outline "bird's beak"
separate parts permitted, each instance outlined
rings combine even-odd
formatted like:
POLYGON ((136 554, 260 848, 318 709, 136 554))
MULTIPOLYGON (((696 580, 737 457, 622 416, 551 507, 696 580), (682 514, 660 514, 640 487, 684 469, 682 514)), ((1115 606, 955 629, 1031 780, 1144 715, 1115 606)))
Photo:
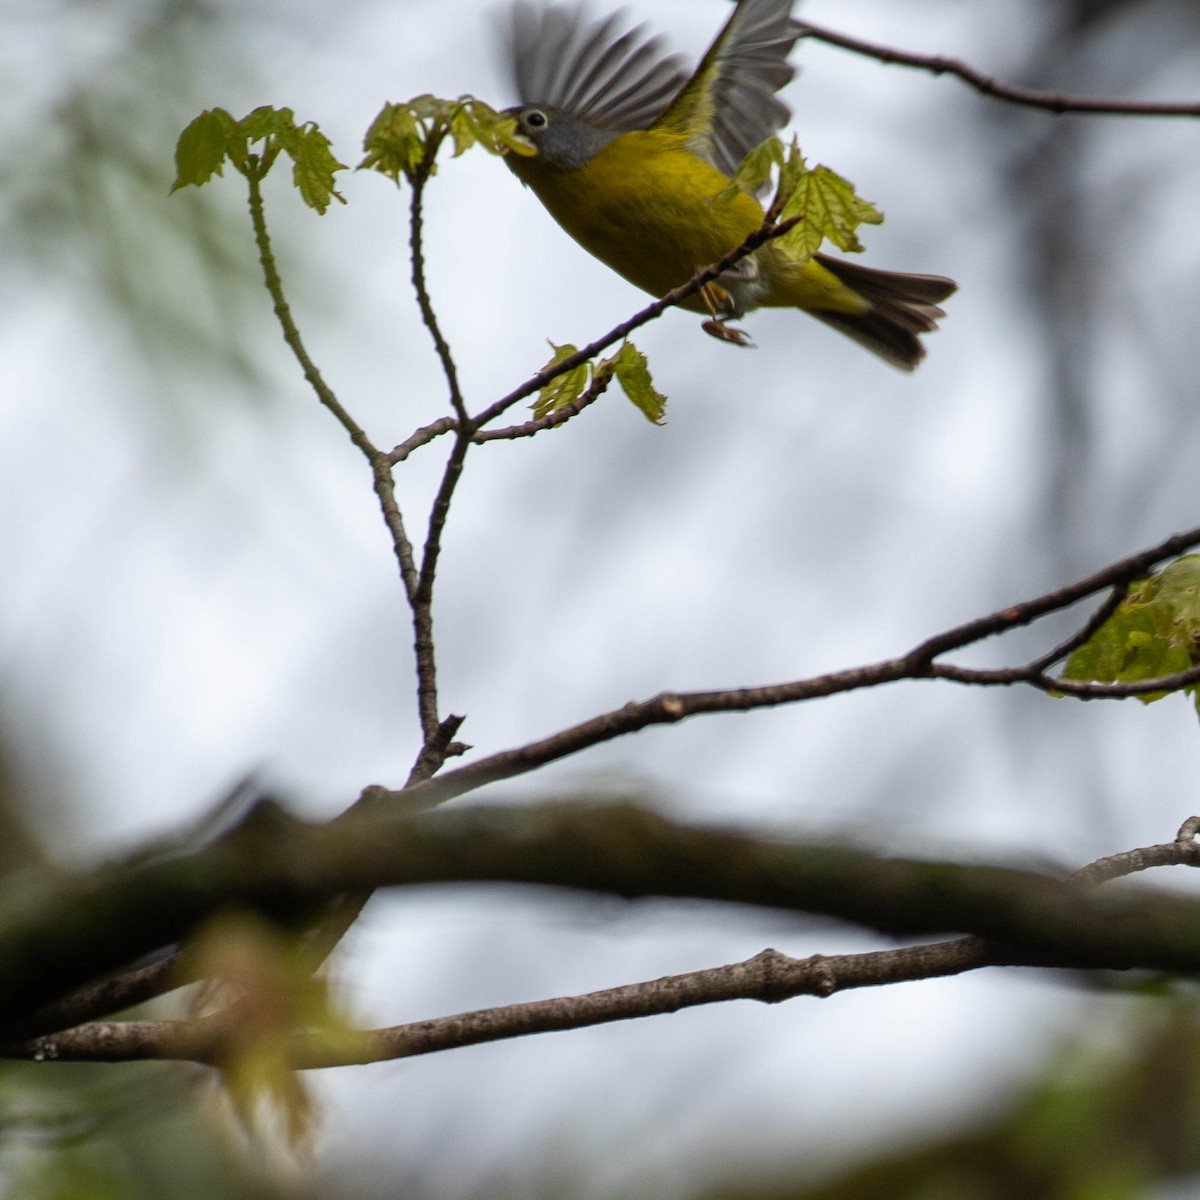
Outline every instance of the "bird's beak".
POLYGON ((520 131, 517 121, 519 112, 519 108, 511 108, 502 111, 501 115, 511 118, 513 122, 513 128, 508 140, 512 144, 502 145, 500 149, 501 156, 506 156, 514 153, 521 157, 534 156, 537 152, 535 144, 524 134, 520 131))

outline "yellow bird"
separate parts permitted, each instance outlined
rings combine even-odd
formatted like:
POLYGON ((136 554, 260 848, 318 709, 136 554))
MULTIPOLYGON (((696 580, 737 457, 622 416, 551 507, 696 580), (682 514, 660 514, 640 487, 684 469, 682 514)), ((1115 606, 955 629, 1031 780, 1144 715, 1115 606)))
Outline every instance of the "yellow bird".
MULTIPOLYGON (((746 192, 723 196, 743 157, 788 121, 789 109, 774 95, 794 74, 786 59, 800 31, 790 14, 792 0, 738 0, 733 13, 689 79, 675 57, 662 57, 658 40, 646 38, 641 28, 619 33, 619 15, 588 23, 580 7, 513 5, 508 33, 510 65, 521 104, 509 110, 534 155, 507 154, 505 161, 574 240, 637 287, 659 297, 735 249, 765 219, 761 203, 746 192)), ((760 306, 801 308, 902 369, 913 370, 925 353, 918 336, 933 330, 957 284, 945 277, 880 271, 821 254, 799 262, 768 242, 685 305, 714 318, 705 328, 736 341, 743 337, 716 318, 738 318, 760 306)))

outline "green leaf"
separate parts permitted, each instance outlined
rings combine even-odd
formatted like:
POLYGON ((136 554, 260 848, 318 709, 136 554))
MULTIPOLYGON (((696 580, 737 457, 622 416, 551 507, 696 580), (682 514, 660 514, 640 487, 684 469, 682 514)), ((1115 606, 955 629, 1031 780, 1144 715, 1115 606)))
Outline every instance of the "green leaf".
POLYGON ((175 149, 176 178, 171 187, 171 193, 189 185, 202 186, 215 174, 221 175, 223 162, 232 144, 238 140, 237 123, 229 112, 220 107, 200 113, 181 133, 175 149))
POLYGON ((348 169, 333 156, 330 142, 315 124, 309 123, 302 128, 290 131, 281 138, 283 148, 293 160, 293 181, 305 203, 320 214, 325 212, 331 200, 335 199, 344 204, 346 200, 333 188, 335 172, 348 169))
POLYGON ((312 121, 297 127, 292 109, 261 106, 237 122, 227 111, 219 108, 202 113, 181 134, 176 150, 177 176, 171 192, 189 184, 202 184, 218 173, 226 157, 244 175, 251 170, 250 143, 262 143, 262 151, 252 165, 256 178, 264 177, 280 152, 285 152, 294 160, 293 178, 304 202, 322 214, 333 198, 346 202, 333 188, 333 173, 347 168, 332 155, 329 141, 312 121))
POLYGON ((380 172, 398 183, 401 175, 411 178, 416 167, 424 156, 424 131, 413 106, 388 103, 375 118, 364 137, 364 156, 357 169, 370 169, 380 172))
POLYGON ((449 130, 455 146, 454 153, 456 158, 476 143, 493 154, 502 154, 512 151, 526 155, 535 153, 534 149, 524 138, 517 134, 517 122, 511 115, 497 112, 485 103, 470 97, 463 97, 451 107, 449 118, 449 130))
POLYGON ((816 252, 826 240, 843 251, 858 252, 864 249, 855 232, 861 224, 882 224, 883 216, 875 206, 859 197, 849 181, 823 165, 809 169, 794 139, 786 160, 780 169, 780 177, 775 204, 780 207, 780 220, 801 214, 803 219, 776 243, 791 257, 803 261, 816 252))
MULTIPOLYGON (((1122 603, 1089 640, 1070 655, 1063 673, 1066 679, 1097 682, 1135 682, 1183 672, 1200 659, 1200 554, 1181 558, 1149 578, 1134 583, 1122 603)), ((1162 698, 1168 692, 1156 692, 1138 696, 1146 704, 1162 698)), ((1196 697, 1196 686, 1183 689, 1196 697)))
POLYGON ((255 109, 238 123, 241 131, 248 141, 263 141, 273 137, 279 137, 294 131, 296 127, 293 110, 286 108, 277 109, 270 106, 261 106, 255 109))
MULTIPOLYGON (((552 379, 540 392, 533 406, 534 417, 539 419, 572 404, 580 397, 588 383, 589 370, 586 362, 552 379)), ((541 370, 545 371, 557 365, 576 352, 577 348, 570 344, 558 345, 550 341, 554 354, 552 358, 541 370)))
POLYGON ((625 342, 615 356, 602 362, 597 367, 610 364, 627 396, 652 424, 660 425, 665 423, 666 396, 655 389, 648 367, 647 358, 630 342, 625 342))
POLYGON ((784 164, 785 154, 783 143, 778 137, 772 136, 748 152, 732 178, 730 185, 721 194, 719 199, 725 201, 731 200, 739 190, 754 196, 759 195, 769 184, 774 170, 784 164))
POLYGON ((372 123, 364 139, 364 157, 357 168, 375 170, 399 183, 401 176, 413 181, 419 168, 434 174, 435 168, 431 161, 424 169, 430 145, 437 147, 446 135, 452 140, 456 157, 476 144, 495 154, 514 152, 526 155, 535 153, 534 148, 518 134, 515 119, 509 115, 497 112, 483 102, 467 95, 451 102, 425 94, 403 104, 387 103, 372 123))

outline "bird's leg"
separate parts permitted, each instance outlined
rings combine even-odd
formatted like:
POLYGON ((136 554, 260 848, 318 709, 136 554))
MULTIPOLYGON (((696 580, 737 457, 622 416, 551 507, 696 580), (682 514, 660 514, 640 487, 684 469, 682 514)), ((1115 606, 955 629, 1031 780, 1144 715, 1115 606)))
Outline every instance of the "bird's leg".
POLYGON ((699 296, 711 315, 710 319, 703 322, 701 328, 707 333, 715 338, 740 346, 753 346, 751 339, 744 331, 735 329, 726 324, 726 320, 737 316, 737 308, 732 296, 715 282, 709 282, 699 289, 699 296))

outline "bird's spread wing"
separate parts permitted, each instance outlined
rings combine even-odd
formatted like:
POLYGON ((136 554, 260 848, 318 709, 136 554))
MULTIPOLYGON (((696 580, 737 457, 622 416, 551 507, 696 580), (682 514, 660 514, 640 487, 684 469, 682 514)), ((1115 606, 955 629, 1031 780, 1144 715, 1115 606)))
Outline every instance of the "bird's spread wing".
POLYGON ((799 25, 789 17, 793 0, 741 0, 690 80, 655 124, 661 128, 678 131, 687 137, 690 150, 731 176, 747 153, 771 135, 788 120, 790 111, 774 94, 793 77, 794 71, 785 61, 799 33, 799 25))
POLYGON ((513 5, 507 34, 509 59, 518 95, 523 104, 544 104, 600 128, 620 132, 648 128, 678 94, 688 79, 678 56, 663 56, 659 39, 646 37, 643 26, 619 34, 620 14, 589 23, 580 5, 539 7, 523 0, 513 5))

